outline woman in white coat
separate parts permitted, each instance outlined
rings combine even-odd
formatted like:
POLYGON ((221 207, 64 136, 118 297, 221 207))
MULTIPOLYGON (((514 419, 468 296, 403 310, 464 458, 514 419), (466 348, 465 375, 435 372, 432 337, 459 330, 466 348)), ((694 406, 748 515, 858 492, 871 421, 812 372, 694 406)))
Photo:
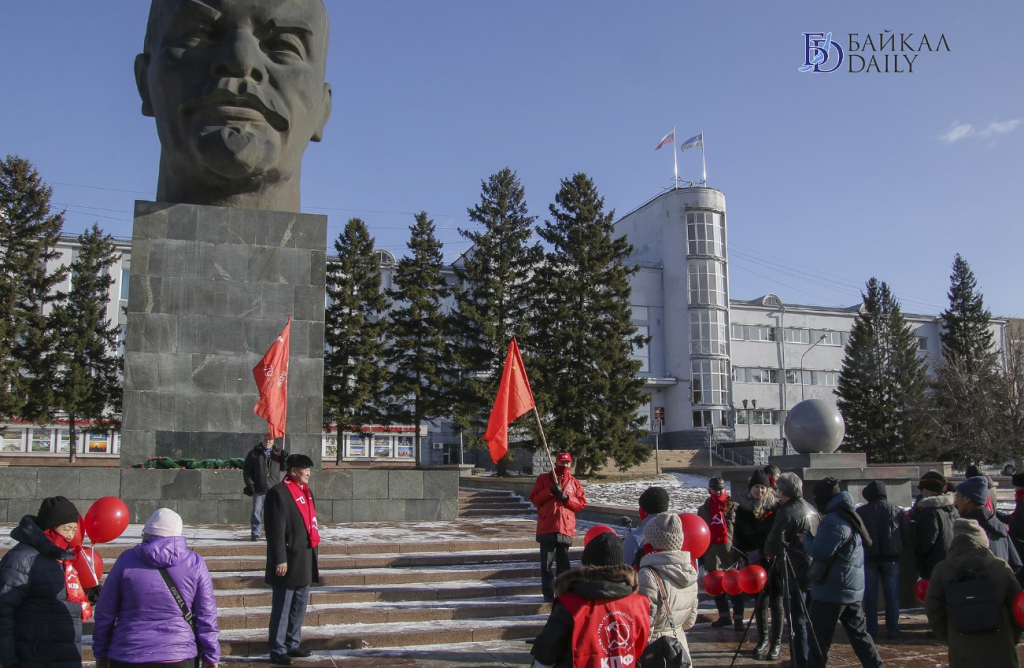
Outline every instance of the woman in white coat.
POLYGON ((690 552, 682 551, 683 534, 679 516, 673 513, 660 513, 650 516, 644 528, 644 540, 650 552, 640 560, 639 577, 639 593, 646 595, 651 601, 651 629, 650 644, 662 636, 676 636, 688 655, 688 647, 684 632, 695 624, 697 617, 698 601, 697 572, 691 562, 690 552), (667 613, 670 609, 672 617, 672 624, 667 613))

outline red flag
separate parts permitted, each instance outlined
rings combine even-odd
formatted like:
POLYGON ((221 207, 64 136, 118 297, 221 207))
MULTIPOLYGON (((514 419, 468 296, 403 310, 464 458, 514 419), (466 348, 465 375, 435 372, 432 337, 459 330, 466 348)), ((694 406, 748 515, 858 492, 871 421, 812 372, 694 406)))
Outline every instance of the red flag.
POLYGON ((274 438, 282 437, 285 433, 287 414, 287 381, 289 361, 290 319, 290 315, 286 326, 261 360, 253 369, 254 377, 260 397, 258 402, 253 411, 268 422, 268 433, 274 438))
POLYGON ((513 338, 510 343, 496 400, 490 416, 487 429, 483 437, 488 443, 492 461, 496 462, 508 453, 508 425, 516 419, 535 407, 535 403, 516 340, 513 338))

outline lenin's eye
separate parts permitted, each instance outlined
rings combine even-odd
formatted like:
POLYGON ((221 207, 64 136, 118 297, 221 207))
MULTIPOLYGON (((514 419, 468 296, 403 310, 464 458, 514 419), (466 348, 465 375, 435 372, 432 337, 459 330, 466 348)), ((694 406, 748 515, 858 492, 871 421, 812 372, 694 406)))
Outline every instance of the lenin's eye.
POLYGON ((179 39, 182 44, 190 48, 198 48, 208 44, 215 40, 215 30, 212 25, 201 23, 196 23, 189 26, 180 33, 179 39))
POLYGON ((298 57, 304 59, 306 54, 305 47, 300 37, 292 33, 285 32, 273 35, 264 40, 263 47, 267 53, 298 57))

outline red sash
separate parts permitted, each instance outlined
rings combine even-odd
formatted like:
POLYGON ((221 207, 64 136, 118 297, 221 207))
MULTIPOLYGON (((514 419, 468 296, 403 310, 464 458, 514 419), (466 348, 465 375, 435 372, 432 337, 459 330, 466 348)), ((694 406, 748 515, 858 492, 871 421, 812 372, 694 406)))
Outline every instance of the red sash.
POLYGON ((724 491, 719 497, 709 496, 709 520, 710 542, 713 544, 722 544, 729 542, 728 529, 725 519, 725 505, 727 497, 724 491))
MULTIPOLYGON (((92 607, 81 585, 79 577, 72 560, 58 560, 64 570, 67 601, 80 604, 82 622, 87 621, 93 617, 92 607)), ((44 531, 48 538, 58 547, 65 550, 69 549, 69 541, 53 529, 49 529, 44 531)))
POLYGON ((650 631, 650 601, 643 595, 633 594, 621 599, 586 599, 571 593, 560 596, 558 600, 572 616, 574 621, 572 642, 573 668, 635 668, 636 663, 646 646, 650 631))
POLYGON ((300 486, 290 477, 286 477, 284 483, 291 494, 303 519, 308 536, 311 548, 316 549, 320 540, 316 516, 315 505, 313 498, 308 486, 304 485, 300 486))

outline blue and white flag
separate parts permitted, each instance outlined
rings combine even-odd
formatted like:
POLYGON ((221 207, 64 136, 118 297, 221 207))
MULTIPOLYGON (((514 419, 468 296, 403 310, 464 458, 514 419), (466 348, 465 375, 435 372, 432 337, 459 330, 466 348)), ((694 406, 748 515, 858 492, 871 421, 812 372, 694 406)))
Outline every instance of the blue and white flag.
POLYGON ((686 140, 680 145, 680 150, 685 151, 690 148, 698 146, 703 146, 703 132, 686 140))

